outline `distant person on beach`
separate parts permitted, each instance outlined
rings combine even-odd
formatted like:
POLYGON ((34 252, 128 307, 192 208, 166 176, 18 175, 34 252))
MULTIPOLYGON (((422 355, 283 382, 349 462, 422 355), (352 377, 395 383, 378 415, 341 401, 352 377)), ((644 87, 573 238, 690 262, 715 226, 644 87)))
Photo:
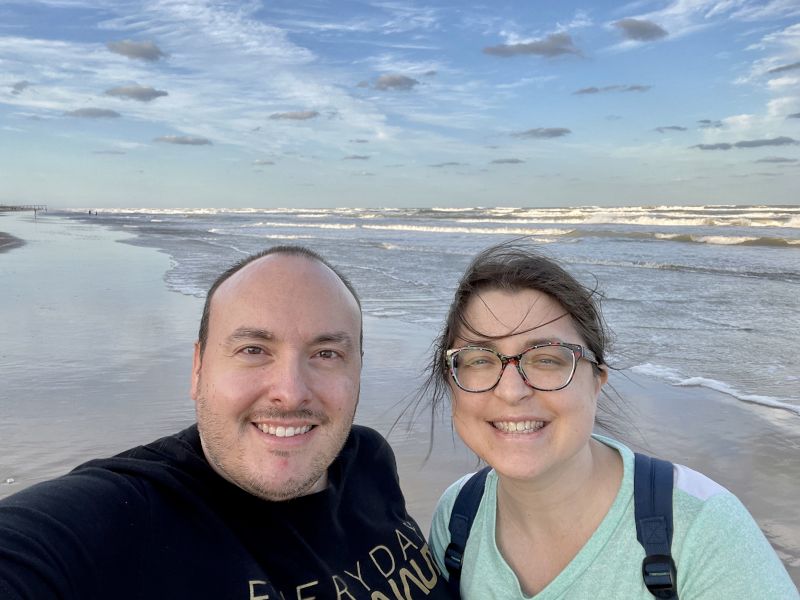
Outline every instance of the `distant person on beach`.
POLYGON ((392 452, 385 440, 373 430, 352 424, 359 396, 362 355, 361 305, 350 283, 312 250, 286 246, 273 248, 242 260, 218 277, 208 291, 195 350, 190 392, 196 404, 197 425, 110 458, 91 461, 60 478, 38 484, 0 501, 0 596, 3 600, 55 598, 85 600, 97 598, 136 599, 168 598, 265 600, 326 598, 383 600, 447 598, 446 585, 419 528, 406 511, 392 452))
POLYGON ((658 598, 741 600, 798 598, 798 594, 783 565, 749 513, 733 494, 704 476, 684 466, 634 456, 634 452, 616 440, 592 433, 599 398, 607 381, 606 344, 608 339, 593 290, 586 288, 552 260, 536 253, 522 242, 512 242, 491 247, 476 256, 461 279, 433 355, 429 376, 420 396, 434 410, 450 398, 453 424, 461 439, 489 466, 482 490, 469 475, 450 485, 439 501, 433 519, 430 541, 437 563, 452 585, 453 596, 468 600, 542 598, 647 599, 658 598), (639 463, 656 466, 649 479, 639 478, 639 463), (654 502, 655 508, 649 516, 634 506, 654 502), (646 493, 634 492, 634 472, 646 493), (637 525, 651 550, 637 540, 637 525), (463 500, 450 520, 460 490, 463 500))

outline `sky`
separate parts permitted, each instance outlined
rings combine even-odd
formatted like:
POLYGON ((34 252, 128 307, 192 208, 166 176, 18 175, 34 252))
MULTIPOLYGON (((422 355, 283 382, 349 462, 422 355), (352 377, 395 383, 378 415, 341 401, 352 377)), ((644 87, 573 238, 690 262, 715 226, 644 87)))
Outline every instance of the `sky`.
POLYGON ((794 0, 640 0, 628 3, 533 0, 468 4, 463 2, 250 0, 0 0, 0 204, 46 204, 51 207, 256 207, 505 206, 761 204, 800 204, 800 2, 794 0))

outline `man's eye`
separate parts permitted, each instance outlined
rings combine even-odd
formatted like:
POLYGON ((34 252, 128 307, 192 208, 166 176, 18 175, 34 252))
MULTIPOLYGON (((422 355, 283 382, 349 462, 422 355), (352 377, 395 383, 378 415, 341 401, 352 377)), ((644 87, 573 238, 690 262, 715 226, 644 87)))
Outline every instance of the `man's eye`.
POLYGON ((263 353, 263 349, 260 348, 255 346, 247 346, 240 351, 243 353, 249 355, 258 355, 263 353))
POLYGON ((338 357, 339 353, 333 350, 322 350, 318 352, 318 356, 321 358, 326 359, 333 359, 338 357))

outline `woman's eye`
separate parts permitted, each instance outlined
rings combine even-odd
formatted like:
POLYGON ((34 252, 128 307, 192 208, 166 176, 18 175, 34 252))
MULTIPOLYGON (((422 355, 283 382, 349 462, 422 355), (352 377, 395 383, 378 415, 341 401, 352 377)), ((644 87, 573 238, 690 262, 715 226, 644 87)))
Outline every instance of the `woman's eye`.
POLYGON ((490 363, 489 359, 481 358, 471 360, 464 366, 472 367, 476 367, 483 366, 490 363))
POLYGON ((540 356, 531 357, 524 363, 535 368, 554 368, 564 366, 564 361, 561 357, 555 356, 542 355, 540 356))

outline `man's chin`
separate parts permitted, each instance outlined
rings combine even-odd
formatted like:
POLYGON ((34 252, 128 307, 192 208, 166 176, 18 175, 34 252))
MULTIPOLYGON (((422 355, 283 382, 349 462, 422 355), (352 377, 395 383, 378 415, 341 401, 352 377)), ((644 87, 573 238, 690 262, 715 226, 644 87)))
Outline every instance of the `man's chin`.
POLYGON ((327 471, 319 475, 315 475, 305 480, 298 480, 292 479, 280 482, 271 482, 268 484, 265 482, 247 481, 237 485, 246 491, 265 500, 274 502, 290 500, 299 497, 316 493, 324 490, 327 486, 327 471))

